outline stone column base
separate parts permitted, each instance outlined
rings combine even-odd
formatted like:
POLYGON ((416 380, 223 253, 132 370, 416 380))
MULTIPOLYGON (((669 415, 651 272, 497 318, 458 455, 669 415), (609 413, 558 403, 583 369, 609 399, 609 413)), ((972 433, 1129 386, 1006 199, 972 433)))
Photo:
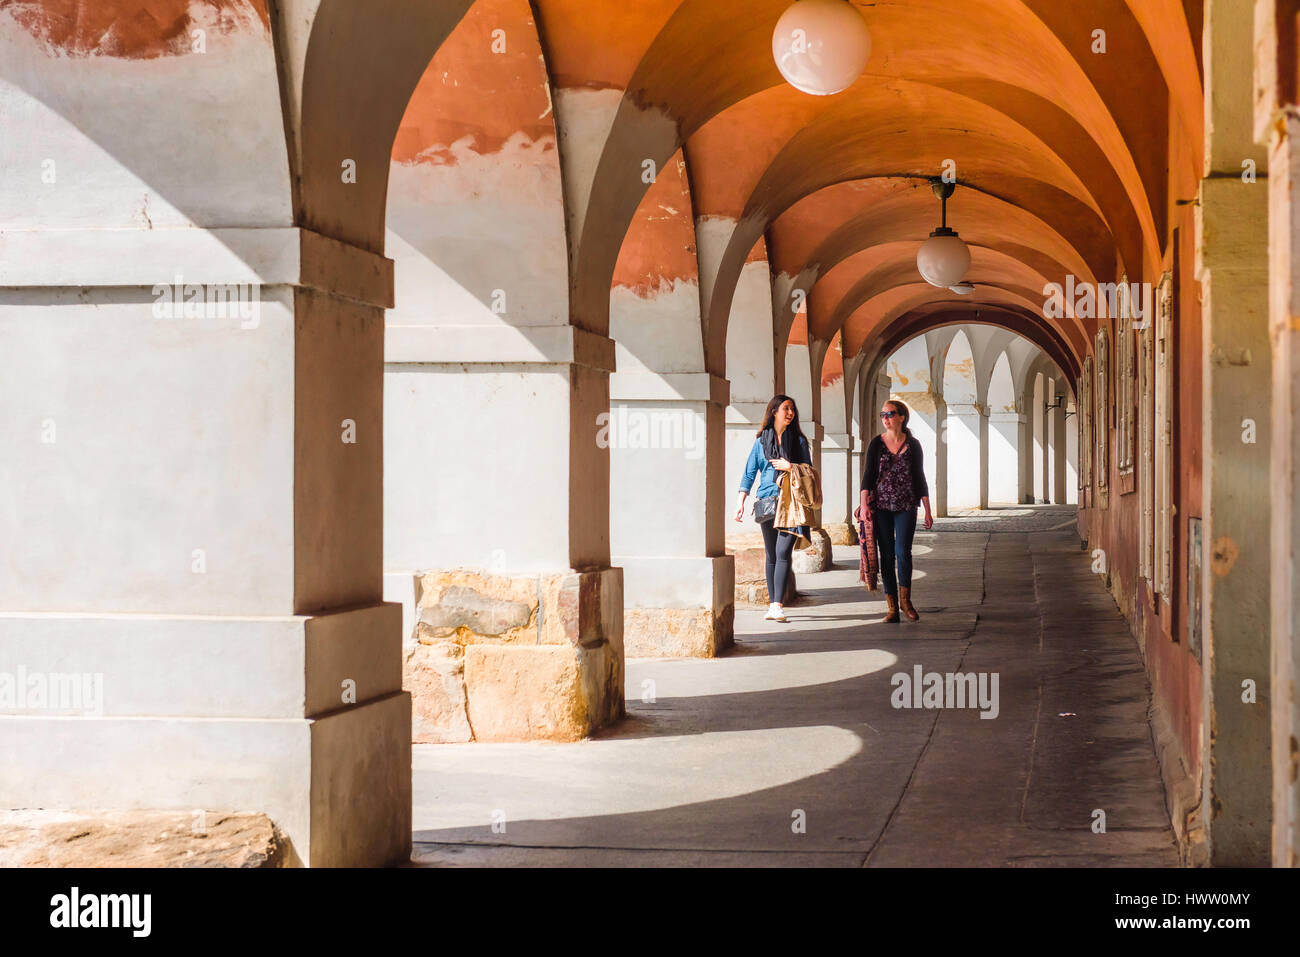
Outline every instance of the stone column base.
POLYGON ((859 538, 856 523, 834 523, 823 526, 823 530, 828 534, 831 544, 836 545, 859 545, 859 538))
POLYGON ((832 544, 830 536, 822 527, 810 529, 810 535, 812 544, 810 548, 796 548, 793 554, 792 563, 793 570, 801 574, 829 571, 833 563, 832 544))
POLYGON ((0 700, 0 807, 107 811, 142 809, 205 812, 207 821, 224 812, 265 813, 286 840, 286 864, 317 866, 388 866, 408 860, 411 846, 410 697, 400 690, 398 606, 383 604, 321 615, 273 617, 0 615, 0 672, 22 676, 28 695, 0 700))
MULTIPOLYGON (((755 548, 745 548, 734 551, 731 556, 735 563, 734 602, 739 605, 748 606, 767 607, 771 601, 768 593, 766 581, 766 552, 762 545, 755 548)), ((797 603, 796 575, 793 567, 789 575, 782 605, 791 605, 797 603)))
POLYGON ((75 810, 170 809, 204 813, 195 820, 216 820, 224 812, 261 812, 267 815, 286 838, 286 863, 292 866, 334 867, 395 866, 409 860, 411 847, 410 697, 402 692, 315 719, 112 718, 85 720, 48 717, 0 716, 0 740, 5 740, 5 784, 0 786, 0 805, 10 808, 37 807, 75 810))
POLYGON ((734 644, 734 559, 728 555, 698 558, 649 558, 615 557, 614 561, 623 568, 625 585, 624 640, 627 657, 714 657, 734 644))
POLYGON ((479 741, 578 740, 624 716, 623 586, 621 568, 586 572, 571 571, 541 576, 506 576, 468 570, 429 572, 415 580, 415 633, 405 643, 404 685, 413 696, 413 739, 417 744, 479 741))

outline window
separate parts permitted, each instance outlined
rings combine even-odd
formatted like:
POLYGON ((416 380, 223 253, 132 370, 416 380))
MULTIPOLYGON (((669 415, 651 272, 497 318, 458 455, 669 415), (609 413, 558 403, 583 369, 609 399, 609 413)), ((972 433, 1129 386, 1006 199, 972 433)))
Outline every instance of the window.
POLYGON ((1109 361, 1107 330, 1103 327, 1097 333, 1095 343, 1095 407, 1093 425, 1095 435, 1094 450, 1094 463, 1097 487, 1100 491, 1107 487, 1108 473, 1109 419, 1108 413, 1109 399, 1108 383, 1109 361))
POLYGON ((1153 557, 1154 525, 1154 352, 1152 317, 1147 316, 1137 334, 1138 384, 1139 402, 1138 425, 1138 489, 1140 501, 1139 575, 1154 587, 1154 561, 1153 557))
MULTIPOLYGON (((1090 356, 1084 362, 1080 383, 1079 415, 1078 420, 1079 436, 1078 445, 1081 459, 1078 482, 1080 491, 1089 490, 1092 480, 1092 447, 1093 443, 1092 422, 1093 415, 1092 398, 1093 363, 1090 356)), ((1081 495, 1081 504, 1086 506, 1091 503, 1085 502, 1081 495)))
POLYGON ((1173 322, 1174 300, 1170 276, 1162 277, 1159 294, 1154 339, 1154 467, 1153 471, 1154 489, 1154 588, 1167 604, 1172 604, 1172 549, 1173 527, 1172 478, 1173 427, 1172 414, 1172 389, 1174 369, 1173 346, 1173 322))
POLYGON ((1134 468, 1134 390, 1135 369, 1133 339, 1132 305, 1129 293, 1129 286, 1125 275, 1121 281, 1116 320, 1117 326, 1116 359, 1116 458, 1117 470, 1121 473, 1131 473, 1134 468))

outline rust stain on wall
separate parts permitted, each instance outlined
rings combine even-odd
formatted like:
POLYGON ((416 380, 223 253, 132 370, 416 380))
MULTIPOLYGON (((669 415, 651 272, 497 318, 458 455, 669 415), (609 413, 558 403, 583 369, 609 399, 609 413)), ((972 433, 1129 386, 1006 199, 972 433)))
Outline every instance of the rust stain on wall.
POLYGON ((973 381, 974 377, 974 369, 973 358, 967 358, 957 361, 951 361, 946 364, 946 369, 950 372, 962 377, 973 381))
POLYGON ((1216 540, 1213 545, 1211 555, 1211 567, 1214 574, 1219 577, 1227 575, 1239 557, 1239 547, 1231 537, 1224 536, 1216 540))
POLYGON ((199 25, 207 32, 215 27, 222 35, 237 32, 257 20, 269 33, 269 15, 265 0, 0 0, 0 11, 6 11, 29 33, 58 52, 78 56, 104 56, 128 59, 147 59, 191 53, 194 41, 190 32, 199 25), (211 15, 198 21, 190 14, 194 7, 206 9, 211 15))

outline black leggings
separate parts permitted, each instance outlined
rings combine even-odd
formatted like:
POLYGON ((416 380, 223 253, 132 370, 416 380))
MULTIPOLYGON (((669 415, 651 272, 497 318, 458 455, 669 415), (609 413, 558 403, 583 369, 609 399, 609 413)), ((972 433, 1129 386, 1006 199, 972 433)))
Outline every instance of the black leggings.
POLYGON ((764 540, 766 556, 766 580, 770 603, 783 603, 790 572, 792 553, 798 537, 786 531, 776 529, 772 521, 760 523, 764 540))

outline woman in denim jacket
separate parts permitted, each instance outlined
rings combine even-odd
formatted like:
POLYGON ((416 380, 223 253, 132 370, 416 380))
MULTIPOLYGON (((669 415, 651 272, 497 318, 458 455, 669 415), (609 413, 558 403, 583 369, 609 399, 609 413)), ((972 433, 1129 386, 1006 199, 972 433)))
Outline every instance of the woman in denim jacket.
POLYGON ((787 620, 782 606, 789 577, 793 549, 799 536, 808 537, 808 526, 791 529, 777 529, 774 524, 775 500, 780 494, 777 473, 789 471, 795 464, 811 464, 810 447, 799 426, 798 412, 794 400, 787 395, 775 395, 768 404, 762 424, 750 453, 740 487, 735 522, 743 522, 745 503, 757 476, 759 485, 755 503, 756 517, 762 531, 766 555, 766 580, 770 605, 764 619, 783 622, 787 620))

